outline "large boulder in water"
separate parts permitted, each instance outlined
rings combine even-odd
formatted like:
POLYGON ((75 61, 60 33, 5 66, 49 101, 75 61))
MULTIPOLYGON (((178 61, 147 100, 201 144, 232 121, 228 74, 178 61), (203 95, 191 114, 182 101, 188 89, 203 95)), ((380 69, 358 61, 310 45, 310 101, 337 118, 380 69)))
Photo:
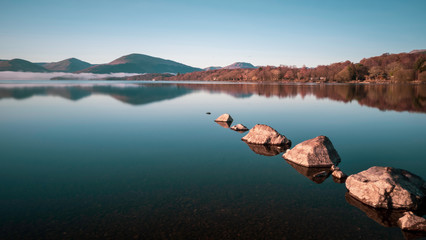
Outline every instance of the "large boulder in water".
POLYGON ((229 122, 229 123, 233 122, 233 118, 228 114, 226 113, 224 114, 223 114, 216 119, 215 122, 229 122))
POLYGON ((417 176, 405 170, 388 167, 381 167, 375 166, 356 174, 350 175, 346 181, 346 187, 349 191, 349 194, 360 201, 375 208, 398 209, 406 209, 415 210, 420 208, 422 203, 426 197, 426 184, 424 180, 417 176))
POLYGON ((317 137, 300 143, 293 148, 289 150, 283 154, 283 158, 287 160, 306 167, 331 167, 332 165, 336 165, 341 161, 340 157, 330 140, 325 136, 319 136, 317 137))
POLYGON ((242 140, 248 142, 246 143, 265 145, 280 145, 290 147, 292 142, 283 135, 279 134, 276 130, 269 126, 261 124, 257 124, 251 129, 250 129, 249 133, 242 138, 242 140))

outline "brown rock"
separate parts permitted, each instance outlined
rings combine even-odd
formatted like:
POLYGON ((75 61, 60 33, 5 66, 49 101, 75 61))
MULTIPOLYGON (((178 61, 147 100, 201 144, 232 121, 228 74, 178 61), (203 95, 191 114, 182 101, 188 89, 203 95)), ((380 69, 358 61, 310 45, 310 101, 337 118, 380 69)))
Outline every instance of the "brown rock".
POLYGON ((245 126, 241 124, 238 124, 233 126, 229 129, 231 129, 235 131, 248 131, 248 128, 245 126))
POLYGON ((426 196, 426 190, 424 180, 417 176, 405 170, 388 167, 381 167, 375 166, 356 174, 350 175, 346 181, 346 187, 351 195, 352 196, 362 202, 373 207, 379 208, 396 209, 405 209, 414 210, 419 209, 426 196))
POLYGON ((225 113, 226 114, 223 114, 216 119, 215 122, 232 122, 233 120, 231 116, 229 114, 225 113))
POLYGON ((340 168, 333 165, 331 169, 333 171, 332 174, 333 177, 338 179, 342 179, 347 178, 347 175, 340 170, 340 168))
POLYGON ((247 142, 248 143, 266 145, 281 145, 290 147, 292 142, 283 135, 279 134, 276 130, 269 126, 261 124, 257 124, 251 129, 250 130, 248 134, 242 138, 242 140, 247 142))
POLYGON ((399 227, 403 230, 412 231, 422 231, 426 232, 426 219, 425 219, 422 217, 414 215, 414 213, 410 211, 409 212, 405 212, 403 217, 399 218, 398 222, 397 222, 399 227))
POLYGON ((339 163, 341 159, 330 140, 325 136, 320 136, 300 143, 290 150, 283 154, 283 158, 287 160, 306 167, 330 167, 339 163))

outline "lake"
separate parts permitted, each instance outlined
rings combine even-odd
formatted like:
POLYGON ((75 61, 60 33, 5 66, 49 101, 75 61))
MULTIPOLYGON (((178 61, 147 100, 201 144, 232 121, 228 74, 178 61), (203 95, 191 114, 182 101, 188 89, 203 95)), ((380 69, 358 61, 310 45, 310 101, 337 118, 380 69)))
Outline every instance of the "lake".
POLYGON ((392 239, 417 238, 423 236, 401 231, 396 225, 391 212, 371 209, 348 197, 344 183, 338 183, 331 176, 319 179, 313 177, 316 170, 293 165, 284 160, 280 149, 248 145, 240 139, 247 133, 236 132, 213 121, 221 114, 230 113, 234 120, 233 124, 241 123, 250 128, 258 123, 267 124, 290 139, 294 145, 320 135, 327 135, 343 160, 338 166, 347 174, 354 174, 374 166, 388 166, 405 169, 426 179, 426 85, 261 84, 185 82, 81 81, 0 81, 0 239, 392 239))

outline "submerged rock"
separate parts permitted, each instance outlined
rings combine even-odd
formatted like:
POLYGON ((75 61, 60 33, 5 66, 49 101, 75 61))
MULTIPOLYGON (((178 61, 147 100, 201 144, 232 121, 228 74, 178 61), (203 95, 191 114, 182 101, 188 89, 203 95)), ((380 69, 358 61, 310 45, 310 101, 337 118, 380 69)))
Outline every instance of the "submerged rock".
POLYGON ((231 122, 229 123, 233 122, 233 120, 231 116, 229 114, 225 113, 226 114, 223 114, 216 119, 215 122, 231 122))
POLYGON ((273 156, 277 155, 286 150, 286 148, 285 146, 273 145, 267 145, 251 144, 246 142, 246 143, 253 152, 260 155, 269 156, 273 156))
POLYGON ((426 184, 424 180, 417 176, 405 170, 388 167, 381 167, 375 166, 356 174, 350 175, 346 181, 346 187, 349 191, 349 194, 360 201, 375 208, 400 209, 407 209, 414 210, 419 209, 426 196, 426 184))
POLYGON ((403 216, 397 221, 398 225, 402 230, 413 231, 422 231, 426 232, 426 219, 422 217, 418 216, 416 216, 413 212, 409 211, 410 212, 405 212, 403 216))
POLYGON ((248 128, 245 126, 241 124, 238 124, 231 127, 231 129, 235 131, 248 131, 248 128))
POLYGON ((283 135, 279 134, 276 130, 269 126, 261 124, 257 124, 251 129, 250 129, 249 133, 242 138, 242 140, 247 142, 248 143, 266 145, 281 145, 289 147, 291 146, 291 141, 288 139, 283 135))
POLYGON ((339 163, 341 159, 330 140, 325 136, 318 136, 318 137, 305 141, 296 145, 295 147, 283 154, 283 158, 287 160, 306 167, 330 167, 339 163))

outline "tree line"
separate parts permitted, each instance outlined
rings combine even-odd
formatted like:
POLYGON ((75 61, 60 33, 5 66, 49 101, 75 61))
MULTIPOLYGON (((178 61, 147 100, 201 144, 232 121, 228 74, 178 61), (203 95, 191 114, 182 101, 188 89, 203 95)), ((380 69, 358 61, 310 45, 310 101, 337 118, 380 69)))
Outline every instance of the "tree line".
POLYGON ((179 74, 165 79, 170 80, 196 80, 219 81, 286 81, 309 82, 340 82, 363 81, 391 81, 404 82, 416 80, 422 81, 426 81, 426 50, 424 51, 417 51, 409 53, 392 54, 386 53, 380 56, 362 59, 359 63, 355 63, 348 61, 330 64, 331 65, 320 65, 314 68, 303 67, 299 68, 290 66, 281 66, 277 67, 271 66, 261 67, 254 69, 222 69, 179 74))

